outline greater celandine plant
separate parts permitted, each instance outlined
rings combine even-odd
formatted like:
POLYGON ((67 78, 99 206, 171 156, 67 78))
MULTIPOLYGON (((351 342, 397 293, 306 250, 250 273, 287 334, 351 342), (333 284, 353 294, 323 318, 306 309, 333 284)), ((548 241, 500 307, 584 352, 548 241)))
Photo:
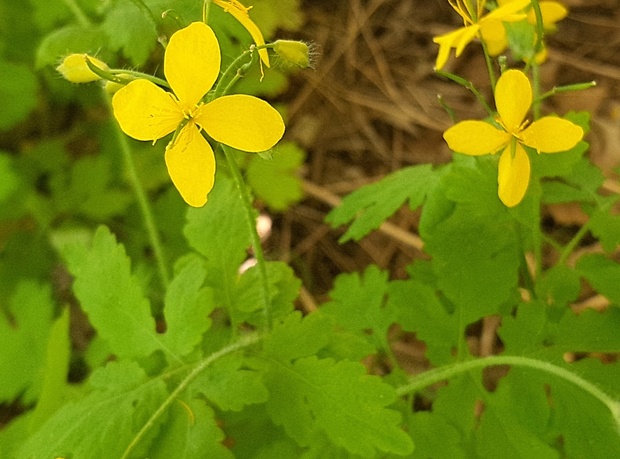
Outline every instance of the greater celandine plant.
MULTIPOLYGON (((155 290, 138 268, 150 260, 121 242, 105 224, 86 236, 57 238, 55 244, 73 278, 73 294, 96 333, 82 358, 90 370, 85 382, 67 384, 71 355, 68 307, 52 320, 54 303, 48 290, 22 282, 10 302, 15 324, 27 330, 46 330, 32 346, 26 371, 15 328, 0 317, 0 339, 6 336, 6 384, 0 388, 1 400, 12 402, 21 394, 35 406, 0 432, 0 456, 23 458, 216 458, 443 457, 612 458, 620 449, 620 365, 616 362, 620 346, 620 267, 613 257, 620 244, 620 218, 612 212, 619 196, 603 188, 604 176, 586 157, 589 114, 581 112, 542 115, 545 99, 559 92, 588 88, 591 82, 542 91, 538 68, 546 59, 544 36, 568 12, 559 2, 447 0, 464 21, 464 27, 438 37, 437 73, 471 90, 489 114, 485 120, 461 120, 443 134, 455 157, 448 165, 413 165, 352 193, 326 218, 333 227, 351 224, 340 240, 361 240, 405 204, 420 210, 419 245, 428 256, 411 261, 406 279, 394 280, 377 266, 337 276, 329 301, 305 316, 294 308, 301 283, 287 264, 266 259, 256 229, 252 177, 268 173, 266 166, 244 161, 249 154, 277 148, 285 129, 282 115, 257 96, 236 93, 236 83, 258 66, 256 80, 268 79, 273 53, 293 67, 311 66, 308 44, 286 40, 266 43, 249 7, 236 0, 202 1, 201 16, 180 24, 164 42, 163 78, 124 68, 112 68, 99 58, 82 52, 68 55, 57 70, 74 83, 100 82, 112 95, 109 107, 114 119, 112 131, 136 196, 162 285, 155 290), (163 159, 186 216, 179 235, 187 247, 173 260, 168 259, 133 150, 138 143, 129 140, 167 142, 163 159), (445 71, 453 47, 457 56, 473 41, 479 42, 487 64, 494 101, 487 101, 476 87, 459 75, 445 71), (577 202, 590 220, 566 242, 544 232, 542 222, 544 205, 577 202), (222 70, 218 19, 230 14, 254 42, 222 70), (391 342, 407 332, 425 343, 430 370, 413 376, 407 373, 391 342), (469 345, 469 329, 491 317, 499 318, 495 346, 481 353, 469 345), (607 301, 598 311, 578 304, 584 280, 607 301), (583 254, 576 251, 586 235, 599 240, 600 250, 583 254), (496 365, 508 369, 502 377, 490 381, 484 369, 496 365), (250 247, 257 263, 251 269, 240 270, 250 247)), ((151 20, 150 2, 132 1, 151 20)))

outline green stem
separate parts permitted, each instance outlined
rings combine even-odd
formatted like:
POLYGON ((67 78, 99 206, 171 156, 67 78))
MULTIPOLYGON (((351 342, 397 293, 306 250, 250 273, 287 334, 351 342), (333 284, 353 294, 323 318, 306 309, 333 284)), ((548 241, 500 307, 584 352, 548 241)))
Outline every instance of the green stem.
POLYGON ((591 219, 584 223, 578 231, 564 248, 556 265, 561 265, 565 264, 568 258, 573 252, 577 246, 589 230, 591 219))
POLYGON ((483 106, 486 111, 491 118, 493 118, 495 114, 494 110, 489 106, 484 97, 476 88, 473 83, 463 78, 451 73, 439 70, 436 73, 449 79, 464 87, 473 93, 478 100, 483 106))
POLYGON ((237 351, 248 347, 258 342, 262 337, 257 334, 247 335, 247 336, 236 342, 210 355, 198 363, 193 369, 179 384, 170 394, 152 415, 135 436, 127 447, 121 459, 125 459, 129 458, 132 451, 144 437, 154 426, 156 422, 187 387, 193 381, 207 368, 216 361, 225 356, 237 351))
POLYGON ((254 55, 253 52, 261 49, 272 49, 274 45, 270 43, 258 46, 253 45, 247 50, 241 53, 227 68, 219 79, 217 85, 210 95, 209 100, 214 100, 214 99, 227 94, 238 79, 244 76, 245 72, 253 62, 254 55), (243 65, 239 64, 249 53, 251 56, 251 60, 243 65), (232 79, 229 83, 225 83, 228 79, 232 79), (235 75, 231 77, 234 71, 235 75))
POLYGON ((458 121, 455 111, 446 103, 443 97, 444 96, 438 95, 437 98, 438 98, 438 102, 444 109, 448 115, 452 123, 452 124, 456 124, 458 121))
POLYGON ((548 244, 551 248, 557 252, 561 252, 563 248, 561 244, 560 244, 551 237, 550 236, 545 234, 546 233, 542 233, 542 238, 544 243, 548 244))
MULTIPOLYGON (((151 208, 148 201, 144 190, 140 182, 127 138, 121 130, 117 122, 113 121, 116 135, 130 180, 134 190, 144 221, 145 225, 154 253, 157 265, 159 276, 165 290, 169 283, 169 277, 166 267, 165 258, 160 238, 154 220, 151 208)), ((113 111, 110 96, 104 91, 103 92, 111 114, 113 111)))
MULTIPOLYGON (((564 248, 561 253, 559 260, 556 264, 561 265, 566 263, 568 258, 573 252, 577 246, 590 229, 593 219, 591 218, 584 224, 583 224, 579 230, 564 248)), ((599 204, 599 212, 608 212, 614 204, 615 205, 620 199, 620 197, 614 197, 614 198, 605 200, 599 204)))
POLYGON ((459 362, 434 369, 416 376, 410 383, 397 389, 397 394, 401 396, 419 391, 436 383, 473 370, 499 365, 508 365, 532 368, 558 377, 576 386, 585 392, 593 396, 607 407, 616 421, 620 426, 620 403, 592 383, 563 368, 548 362, 520 356, 492 356, 483 358, 459 362))
POLYGON ((76 18, 79 23, 82 27, 88 28, 92 26, 91 22, 84 12, 83 12, 78 4, 75 0, 63 0, 65 4, 76 18))
MULTIPOLYGON (((116 76, 120 74, 127 75, 141 79, 145 79, 157 85, 165 88, 170 89, 170 87, 167 81, 163 79, 141 72, 123 69, 111 69, 110 72, 112 75, 116 76)), ((128 82, 133 81, 132 79, 128 82)))
MULTIPOLYGON (((539 96, 537 101, 541 101, 556 94, 568 92, 577 91, 588 89, 593 87, 597 85, 596 81, 591 81, 589 82, 579 83, 554 87, 550 90, 543 94, 539 96)), ((537 100, 534 100, 536 104, 537 100)))
POLYGON ((208 24, 209 14, 211 4, 211 0, 204 0, 203 2, 202 19, 203 23, 208 24))
POLYGON ((532 64, 531 67, 532 73, 533 109, 534 119, 536 120, 540 118, 541 112, 541 101, 540 94, 541 90, 540 73, 540 68, 538 64, 532 61, 535 59, 531 59, 532 64))
POLYGON ((88 55, 86 55, 85 60, 87 67, 98 76, 105 80, 121 84, 127 84, 134 80, 122 76, 125 75, 129 75, 138 79, 145 79, 160 86, 170 89, 168 82, 157 77, 136 71, 117 69, 106 70, 101 68, 94 64, 88 55))
POLYGON ((542 50, 544 37, 544 27, 543 18, 539 3, 539 0, 531 0, 531 4, 535 13, 537 34, 536 41, 534 48, 534 54, 530 60, 531 61, 535 60, 535 56, 542 50))
POLYGON ((224 152, 237 188, 240 194, 245 209, 246 221, 250 235, 255 258, 256 258, 261 287, 261 293, 263 305, 263 312, 266 330, 271 330, 272 326, 272 308, 270 286, 262 244, 256 228, 255 210, 252 204, 252 199, 248 190, 243 180, 242 176, 231 149, 225 145, 220 144, 224 152))
POLYGON ((233 85, 229 83, 224 87, 225 81, 233 77, 234 83, 239 78, 237 70, 239 69, 239 65, 242 60, 249 54, 254 50, 252 49, 245 51, 236 58, 227 68, 223 73, 218 82, 210 98, 212 100, 226 94, 230 89, 233 85), (236 72, 236 76, 232 77, 231 76, 233 72, 236 72))
POLYGON ((482 46, 486 64, 489 76, 490 84, 491 84, 492 92, 495 93, 495 88, 497 79, 493 65, 492 59, 488 51, 488 48, 486 43, 481 37, 480 40, 482 46))

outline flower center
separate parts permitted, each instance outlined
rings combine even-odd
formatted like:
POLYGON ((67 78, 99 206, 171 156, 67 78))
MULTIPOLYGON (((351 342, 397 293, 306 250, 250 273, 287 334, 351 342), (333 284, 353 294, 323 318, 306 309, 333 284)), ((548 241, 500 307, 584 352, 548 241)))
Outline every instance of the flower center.
POLYGON ((494 120, 503 130, 510 134, 519 141, 523 140, 519 134, 531 123, 527 118, 515 129, 509 129, 500 117, 496 116, 494 120))
POLYGON ((203 102, 200 102, 194 106, 190 108, 186 108, 182 109, 182 111, 184 118, 188 122, 192 122, 194 118, 198 115, 201 109, 204 104, 203 102))

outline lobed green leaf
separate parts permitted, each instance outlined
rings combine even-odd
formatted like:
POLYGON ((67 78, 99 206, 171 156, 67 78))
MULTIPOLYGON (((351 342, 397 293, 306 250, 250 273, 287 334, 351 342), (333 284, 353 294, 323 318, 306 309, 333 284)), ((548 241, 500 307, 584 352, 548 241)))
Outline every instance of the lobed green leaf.
POLYGON ((321 430, 334 444, 344 448, 351 453, 373 458, 378 451, 405 455, 413 452, 413 444, 410 437, 400 429, 400 414, 385 407, 395 401, 395 393, 392 387, 382 382, 378 377, 366 375, 364 366, 356 362, 336 361, 332 359, 318 359, 315 355, 298 359, 293 362, 273 361, 265 377, 265 383, 271 395, 266 407, 275 424, 282 425, 288 434, 303 446, 309 445, 316 429, 321 430))
POLYGON ((106 340, 112 352, 120 357, 145 357, 159 349, 169 352, 155 329, 155 322, 152 316, 149 303, 142 293, 142 289, 136 277, 132 275, 129 260, 122 245, 117 243, 115 238, 106 227, 100 226, 96 232, 90 248, 78 243, 65 248, 64 253, 68 263, 68 269, 75 278, 73 290, 82 308, 88 315, 90 321, 100 336, 106 340))
POLYGON ((163 343, 175 356, 184 356, 190 353, 201 341, 203 335, 211 325, 210 313, 215 306, 211 289, 201 290, 206 274, 201 261, 194 258, 178 273, 168 287, 165 299, 164 314, 166 322, 166 332, 160 337, 163 343))
POLYGON ((266 160, 257 155, 253 156, 247 167, 247 176, 248 182, 258 197, 263 200, 272 209, 276 211, 283 211, 300 200, 303 195, 301 181, 298 175, 298 171, 305 159, 305 152, 294 143, 289 142, 280 144, 274 148, 272 160, 266 160))
POLYGON ((152 459, 204 459, 207 452, 209 459, 234 459, 233 454, 221 442, 226 438, 217 423, 213 409, 208 406, 204 400, 194 398, 188 401, 179 400, 169 407, 167 421, 151 447, 148 457, 152 459))
POLYGON ((22 280, 18 284, 15 291, 8 302, 7 309, 0 314, 0 382, 0 401, 11 402, 20 396, 23 403, 33 403, 41 393, 43 383, 42 377, 46 364, 46 351, 52 325, 52 318, 54 307, 51 295, 51 288, 46 285, 41 285, 33 281, 22 280))
POLYGON ((344 198, 341 205, 333 210, 327 215, 326 220, 333 227, 337 227, 352 221, 351 226, 340 239, 341 243, 352 239, 358 241, 372 230, 377 228, 389 217, 393 214, 408 200, 411 209, 418 208, 437 183, 437 176, 431 165, 421 165, 402 169, 384 178, 378 182, 362 187, 344 198))
POLYGON ((146 374, 135 362, 112 362, 92 374, 91 382, 95 390, 81 400, 69 402, 57 411, 37 432, 26 441, 20 452, 19 458, 29 459, 33 457, 67 457, 99 459, 114 457, 121 457, 141 427, 162 402, 167 395, 165 384, 159 379, 149 380, 146 374))
POLYGON ((221 409, 227 411, 241 411, 246 405, 263 403, 267 400, 269 395, 262 381, 260 372, 255 368, 256 363, 237 354, 217 361, 206 371, 201 374, 191 385, 192 390, 199 392, 221 409))
POLYGON ((335 280, 334 287, 330 293, 331 300, 321 306, 319 313, 331 316, 338 325, 343 329, 356 334, 371 343, 376 350, 388 348, 387 337, 388 328, 396 319, 394 311, 385 307, 386 297, 388 289, 388 274, 380 269, 375 265, 371 265, 361 274, 355 273, 339 275, 335 280))

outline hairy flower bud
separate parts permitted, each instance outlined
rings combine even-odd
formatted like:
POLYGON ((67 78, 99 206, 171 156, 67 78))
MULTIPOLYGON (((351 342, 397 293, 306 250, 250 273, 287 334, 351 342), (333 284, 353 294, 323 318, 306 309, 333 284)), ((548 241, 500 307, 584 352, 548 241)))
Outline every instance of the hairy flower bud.
POLYGON ((88 66, 87 59, 94 65, 105 71, 109 71, 109 67, 102 61, 86 54, 70 54, 63 61, 56 69, 67 80, 74 83, 86 83, 96 81, 101 79, 101 77, 93 72, 88 66))
POLYGON ((273 49, 277 55, 283 59, 283 62, 303 68, 311 67, 310 48, 306 42, 289 40, 278 40, 273 43, 273 49))

